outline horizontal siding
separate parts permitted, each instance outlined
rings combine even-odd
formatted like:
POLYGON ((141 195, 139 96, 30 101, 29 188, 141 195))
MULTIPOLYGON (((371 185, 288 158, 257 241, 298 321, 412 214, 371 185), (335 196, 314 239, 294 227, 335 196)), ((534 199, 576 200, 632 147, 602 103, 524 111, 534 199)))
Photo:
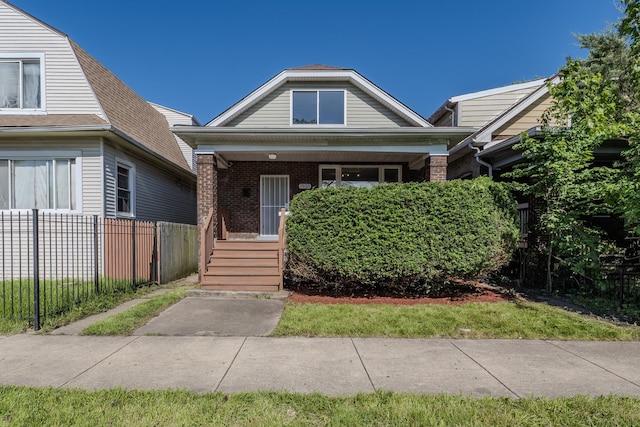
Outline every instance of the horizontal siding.
POLYGON ((137 220, 148 221, 161 221, 192 224, 196 224, 196 200, 195 179, 190 180, 173 174, 138 158, 128 155, 105 144, 105 192, 106 216, 111 217, 116 217, 116 163, 118 159, 134 165, 135 169, 135 212, 137 220))
POLYGON ((501 137, 505 137, 513 136, 532 128, 540 125, 540 120, 545 110, 551 106, 551 97, 547 94, 538 100, 507 123, 505 125, 493 132, 492 138, 501 137))
POLYGON ((230 122, 225 126, 232 127, 264 128, 277 127, 290 127, 290 90, 295 89, 345 89, 347 93, 347 126, 358 128, 411 126, 408 122, 373 98, 362 90, 348 83, 294 83, 288 83, 276 89, 230 122))
MULTIPOLYGON (((155 104, 151 104, 155 109, 164 115, 170 126, 181 125, 196 125, 192 118, 188 116, 167 108, 155 104)), ((181 152, 190 168, 193 170, 195 165, 193 161, 193 149, 184 141, 176 135, 174 135, 181 152)))
POLYGON ((81 153, 82 175, 82 214, 91 215, 102 215, 103 209, 101 193, 102 181, 102 162, 100 150, 100 143, 98 139, 68 140, 57 139, 45 141, 23 139, 14 142, 8 141, 3 143, 0 149, 0 158, 5 153, 10 152, 16 153, 24 152, 25 157, 36 151, 43 152, 47 156, 56 157, 56 152, 71 151, 78 151, 81 153))
POLYGON ((4 3, 0 1, 0 53, 45 53, 45 78, 46 92, 45 96, 47 112, 51 114, 96 114, 103 118, 99 105, 89 86, 65 37, 53 31, 49 28, 15 11, 4 3))
POLYGON ((460 112, 458 126, 464 126, 481 127, 493 120, 500 114, 530 93, 538 88, 529 88, 472 99, 459 102, 459 109, 460 112))

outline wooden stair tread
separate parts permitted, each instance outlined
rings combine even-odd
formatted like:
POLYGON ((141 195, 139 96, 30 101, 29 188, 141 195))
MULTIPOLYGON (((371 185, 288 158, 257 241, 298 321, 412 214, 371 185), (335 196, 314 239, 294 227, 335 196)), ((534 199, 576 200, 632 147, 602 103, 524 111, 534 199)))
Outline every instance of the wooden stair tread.
POLYGON ((278 267, 278 257, 270 258, 231 258, 211 257, 208 267, 218 268, 223 267, 250 267, 248 268, 257 267, 278 267))
POLYGON ((254 251, 265 250, 278 250, 279 246, 279 242, 267 241, 230 241, 216 241, 214 249, 237 250, 250 250, 254 251))

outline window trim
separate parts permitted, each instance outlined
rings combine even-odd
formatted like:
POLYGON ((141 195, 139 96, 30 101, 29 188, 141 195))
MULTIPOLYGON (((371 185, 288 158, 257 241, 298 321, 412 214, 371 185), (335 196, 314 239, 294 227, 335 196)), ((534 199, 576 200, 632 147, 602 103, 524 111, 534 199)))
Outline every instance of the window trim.
MULTIPOLYGON (((82 153, 78 151, 34 151, 30 152, 18 151, 0 151, 0 159, 12 161, 35 161, 40 160, 44 161, 60 159, 61 160, 75 160, 75 174, 73 178, 75 181, 75 209, 46 209, 38 208, 39 212, 50 213, 64 213, 79 214, 83 212, 82 199, 83 184, 82 181, 82 153)), ((25 212, 33 210, 29 208, 10 208, 8 209, 0 209, 0 212, 25 212)), ((8 186, 11 192, 11 181, 8 186)))
POLYGON ((121 158, 116 158, 115 181, 115 207, 116 217, 125 218, 136 218, 136 171, 135 164, 121 158), (128 177, 130 189, 129 188, 130 196, 130 212, 118 211, 118 194, 119 190, 118 183, 118 168, 121 167, 126 169, 130 172, 128 177))
POLYGON ((322 186, 322 173, 323 169, 334 169, 336 172, 335 188, 342 186, 342 168, 356 168, 360 167, 365 168, 378 168, 378 176, 379 178, 378 185, 385 183, 384 178, 384 169, 398 169, 398 183, 402 183, 402 165, 396 164, 320 164, 318 168, 318 188, 326 188, 322 186))
POLYGON ((319 88, 292 88, 290 91, 290 113, 289 122, 291 127, 347 127, 347 89, 319 88), (319 92, 343 92, 343 111, 344 119, 342 124, 322 124, 318 123, 314 124, 293 124, 294 92, 316 92, 316 110, 317 120, 319 121, 320 108, 319 107, 319 92))
POLYGON ((14 53, 0 53, 0 62, 21 61, 19 62, 34 60, 38 60, 40 67, 40 107, 36 108, 0 108, 0 115, 40 114, 46 114, 46 99, 45 56, 43 53, 23 53, 18 52, 14 53))

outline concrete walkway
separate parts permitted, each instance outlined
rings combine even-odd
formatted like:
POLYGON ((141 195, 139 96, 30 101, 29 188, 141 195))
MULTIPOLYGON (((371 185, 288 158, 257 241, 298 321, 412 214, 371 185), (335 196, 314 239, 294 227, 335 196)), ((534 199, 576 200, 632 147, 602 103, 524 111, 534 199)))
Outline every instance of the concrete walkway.
POLYGON ((608 395, 640 396, 640 342, 585 342, 498 340, 296 338, 177 336, 92 337, 64 335, 59 336, 23 334, 0 337, 0 384, 92 389, 120 387, 127 389, 185 389, 199 392, 220 391, 227 393, 258 390, 284 390, 304 393, 316 391, 328 395, 350 395, 378 390, 425 393, 448 393, 469 395, 518 397, 537 396, 608 395))

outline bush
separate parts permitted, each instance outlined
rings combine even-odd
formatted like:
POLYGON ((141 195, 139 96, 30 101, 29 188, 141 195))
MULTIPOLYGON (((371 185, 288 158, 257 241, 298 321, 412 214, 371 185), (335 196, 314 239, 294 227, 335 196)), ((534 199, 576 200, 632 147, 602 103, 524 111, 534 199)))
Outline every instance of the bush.
POLYGON ((396 184, 386 184, 367 189, 345 187, 310 190, 299 194, 293 199, 287 225, 289 255, 286 270, 287 286, 302 286, 319 290, 353 294, 369 293, 384 294, 428 293, 452 278, 468 279, 481 277, 498 270, 509 261, 518 238, 518 220, 514 201, 505 185, 484 178, 468 181, 461 181, 396 184))

